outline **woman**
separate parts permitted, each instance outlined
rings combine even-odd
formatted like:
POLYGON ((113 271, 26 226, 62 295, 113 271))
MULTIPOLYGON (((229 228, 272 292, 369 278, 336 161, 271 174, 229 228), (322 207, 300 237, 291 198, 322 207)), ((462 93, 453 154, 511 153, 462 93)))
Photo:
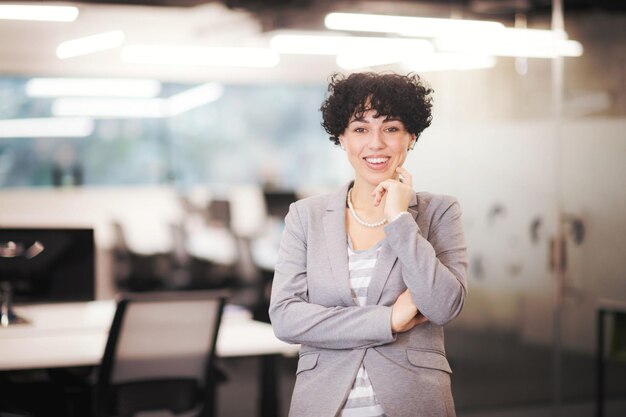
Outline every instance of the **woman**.
POLYGON ((334 143, 344 149, 354 170, 354 180, 335 193, 304 199, 292 204, 287 216, 274 278, 269 312, 276 336, 281 340, 302 345, 290 410, 292 417, 375 416, 455 416, 450 384, 451 370, 445 356, 443 326, 461 312, 467 290, 466 278, 467 260, 459 204, 453 197, 413 191, 411 174, 401 166, 421 133, 431 122, 431 90, 423 86, 417 75, 357 73, 345 78, 338 75, 331 78, 328 97, 322 106, 323 125, 334 143))

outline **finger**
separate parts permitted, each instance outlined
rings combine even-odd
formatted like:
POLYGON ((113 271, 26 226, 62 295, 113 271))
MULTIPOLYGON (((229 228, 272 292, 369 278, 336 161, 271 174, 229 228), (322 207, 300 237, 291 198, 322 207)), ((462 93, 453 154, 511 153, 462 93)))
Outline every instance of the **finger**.
POLYGON ((412 174, 406 168, 402 166, 398 166, 396 169, 396 171, 400 173, 405 179, 409 179, 412 178, 412 174))
POLYGON ((411 330, 413 328, 418 325, 422 323, 418 317, 416 316, 417 317, 413 317, 404 327, 405 331, 411 330))
POLYGON ((428 318, 422 314, 420 313, 419 313, 415 316, 415 320, 419 323, 417 324, 422 324, 428 321, 428 318))
POLYGON ((386 181, 382 181, 378 186, 377 185, 373 192, 374 198, 374 205, 377 206, 379 205, 382 199, 388 188, 388 184, 386 184, 386 181))
POLYGON ((373 191, 374 205, 375 207, 379 205, 381 200, 384 195, 384 193, 387 191, 383 188, 378 188, 378 187, 373 191))
POLYGON ((413 182, 413 178, 411 174, 406 168, 400 166, 396 168, 396 171, 404 178, 401 182, 410 186, 412 186, 413 182))
POLYGON ((401 298, 402 297, 406 298, 408 302, 409 302, 415 307, 416 307, 416 313, 419 313, 419 311, 417 311, 417 308, 414 303, 413 302, 410 291, 411 290, 407 289, 401 294, 401 298))
POLYGON ((377 206, 382 200, 386 193, 390 191, 391 188, 395 186, 396 182, 397 181, 390 179, 388 179, 383 181, 377 186, 375 190, 379 189, 381 190, 379 194, 377 195, 379 200, 375 200, 375 205, 377 206))

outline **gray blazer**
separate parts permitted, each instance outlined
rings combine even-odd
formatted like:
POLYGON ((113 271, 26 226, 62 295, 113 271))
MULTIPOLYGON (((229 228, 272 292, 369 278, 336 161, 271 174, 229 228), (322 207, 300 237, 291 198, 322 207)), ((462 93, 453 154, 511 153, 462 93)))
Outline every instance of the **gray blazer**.
POLYGON ((274 275, 269 313, 275 334, 281 341, 302 344, 290 410, 291 417, 335 417, 345 401, 359 367, 363 360, 378 400, 389 417, 456 416, 450 386, 451 369, 445 356, 443 326, 460 313, 467 291, 466 275, 467 258, 459 204, 453 197, 420 192, 415 195, 409 207, 410 216, 403 216, 384 227, 386 237, 373 272, 365 306, 359 308, 353 300, 350 292, 345 218, 348 183, 338 193, 307 198, 292 204, 287 216, 274 275), (405 333, 391 334, 391 306, 407 286, 416 305, 429 321, 405 333))

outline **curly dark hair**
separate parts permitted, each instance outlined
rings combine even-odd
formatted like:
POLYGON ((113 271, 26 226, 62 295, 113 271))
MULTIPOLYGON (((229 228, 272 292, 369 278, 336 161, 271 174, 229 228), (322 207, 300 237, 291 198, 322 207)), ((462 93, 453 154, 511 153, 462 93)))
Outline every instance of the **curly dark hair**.
POLYGON ((381 116, 399 118, 404 124, 408 132, 416 135, 416 140, 425 129, 430 125, 432 118, 431 111, 433 90, 425 86, 417 74, 402 75, 390 73, 381 74, 372 72, 352 73, 347 78, 341 74, 335 73, 329 78, 328 95, 320 108, 323 118, 322 125, 326 132, 331 135, 329 139, 338 146, 340 136, 346 129, 352 116, 361 117, 366 111, 373 109, 377 111, 376 117, 381 116))

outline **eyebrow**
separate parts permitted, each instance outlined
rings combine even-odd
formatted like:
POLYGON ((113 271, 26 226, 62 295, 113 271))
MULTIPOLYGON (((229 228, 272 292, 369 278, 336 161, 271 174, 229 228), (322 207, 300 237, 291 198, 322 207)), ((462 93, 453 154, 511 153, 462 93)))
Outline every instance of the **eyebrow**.
MULTIPOLYGON (((349 124, 355 122, 369 123, 369 121, 362 117, 355 117, 349 121, 349 124)), ((400 118, 396 117, 386 117, 383 121, 383 123, 398 121, 398 122, 402 122, 402 120, 400 118)))

